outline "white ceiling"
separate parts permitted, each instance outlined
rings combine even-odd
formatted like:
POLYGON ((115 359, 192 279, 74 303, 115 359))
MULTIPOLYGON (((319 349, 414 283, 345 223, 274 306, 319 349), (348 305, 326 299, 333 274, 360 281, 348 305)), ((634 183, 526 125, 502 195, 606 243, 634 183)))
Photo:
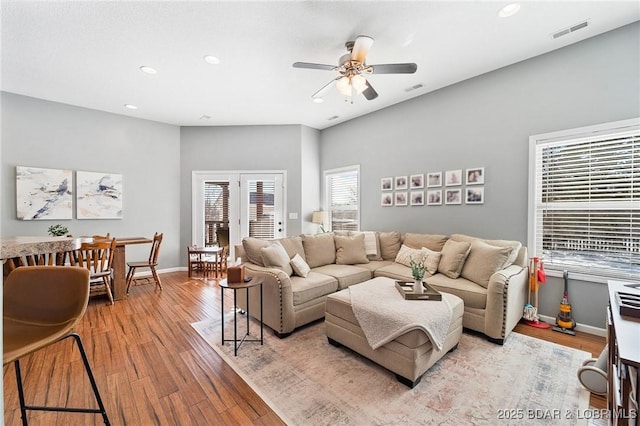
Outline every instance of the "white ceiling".
POLYGON ((176 125, 302 124, 321 129, 496 69, 548 52, 627 24, 640 19, 640 1, 521 2, 521 11, 510 18, 499 18, 497 12, 510 1, 490 2, 311 1, 213 2, 109 2, 69 1, 43 2, 2 0, 2 64, 1 87, 3 91, 176 125), (311 102, 311 95, 336 76, 335 72, 291 68, 294 61, 335 64, 345 52, 344 43, 362 33, 376 39, 367 59, 368 64, 416 62, 419 70, 411 75, 372 75, 369 80, 380 96, 371 102, 359 95, 350 103, 333 88, 321 105, 311 102), (588 27, 554 40, 550 34, 588 19, 588 27), (208 54, 219 57, 222 63, 211 66, 202 60, 208 54), (143 64, 157 69, 157 75, 143 74, 139 69, 143 64), (423 88, 409 92, 404 90, 419 83, 423 88), (136 111, 124 108, 124 103, 139 106, 136 111))

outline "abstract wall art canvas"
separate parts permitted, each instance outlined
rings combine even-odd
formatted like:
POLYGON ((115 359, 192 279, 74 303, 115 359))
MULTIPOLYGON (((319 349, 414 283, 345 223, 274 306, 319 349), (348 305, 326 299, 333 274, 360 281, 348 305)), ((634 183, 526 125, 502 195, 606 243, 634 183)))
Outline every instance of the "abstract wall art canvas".
POLYGON ((17 220, 51 220, 72 219, 72 202, 73 174, 71 170, 53 169, 16 166, 16 192, 17 220))
POLYGON ((94 172, 78 171, 76 174, 77 183, 76 196, 77 219, 122 219, 123 215, 123 205, 122 200, 123 182, 122 175, 118 174, 94 172))

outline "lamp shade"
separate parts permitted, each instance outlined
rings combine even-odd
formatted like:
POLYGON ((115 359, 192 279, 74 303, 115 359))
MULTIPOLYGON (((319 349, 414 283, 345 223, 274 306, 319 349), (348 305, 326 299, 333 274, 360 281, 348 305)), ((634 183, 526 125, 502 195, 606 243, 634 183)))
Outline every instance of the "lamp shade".
POLYGON ((314 211, 312 217, 312 223, 317 224, 324 224, 327 218, 327 215, 325 211, 314 211))

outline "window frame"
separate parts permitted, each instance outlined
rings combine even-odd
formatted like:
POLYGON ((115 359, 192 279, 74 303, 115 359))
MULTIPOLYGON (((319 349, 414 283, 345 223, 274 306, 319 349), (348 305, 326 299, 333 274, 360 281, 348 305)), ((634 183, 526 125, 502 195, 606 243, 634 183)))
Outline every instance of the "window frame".
MULTIPOLYGON (((576 143, 602 140, 615 135, 621 136, 633 133, 637 134, 640 130, 640 117, 571 129, 529 136, 529 140, 528 211, 528 252, 531 257, 536 256, 542 257, 542 247, 538 248, 536 237, 538 231, 537 200, 539 184, 536 180, 537 166, 537 147, 562 144, 564 141, 567 145, 576 143)), ((581 279, 586 281, 606 283, 609 279, 623 279, 628 280, 633 279, 634 274, 613 268, 599 268, 595 271, 580 272, 564 266, 545 263, 545 268, 550 276, 562 276, 562 269, 568 269, 576 279, 581 279)))
POLYGON ((330 176, 346 173, 357 172, 357 189, 356 218, 357 231, 359 231, 361 227, 361 182, 360 165, 352 165, 338 168, 323 170, 323 201, 324 209, 327 213, 327 232, 333 232, 332 221, 332 211, 329 200, 329 180, 330 176))

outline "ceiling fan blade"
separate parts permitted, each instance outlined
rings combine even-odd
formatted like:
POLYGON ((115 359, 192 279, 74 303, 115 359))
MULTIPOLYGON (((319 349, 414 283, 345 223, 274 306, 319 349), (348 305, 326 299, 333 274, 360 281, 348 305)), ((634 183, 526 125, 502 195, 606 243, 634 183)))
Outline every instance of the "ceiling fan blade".
POLYGON ((336 81, 342 77, 343 76, 340 76, 332 80, 311 96, 315 99, 320 98, 321 98, 334 86, 335 86, 336 81))
POLYGON ((362 35, 360 35, 356 38, 351 54, 351 60, 361 62, 359 63, 364 63, 369 50, 374 42, 374 39, 370 37, 362 35))
POLYGON ((417 64, 413 63, 401 63, 397 64, 386 64, 372 65, 367 67, 371 69, 371 73, 378 74, 408 74, 415 73, 417 69, 417 64))
POLYGON ((296 62, 291 65, 295 68, 315 69, 320 70, 326 70, 330 71, 334 70, 337 66, 322 64, 311 63, 301 62, 296 62))
POLYGON ((367 81, 367 87, 362 93, 364 97, 368 100, 372 100, 378 97, 378 93, 374 90, 369 81, 367 81))

